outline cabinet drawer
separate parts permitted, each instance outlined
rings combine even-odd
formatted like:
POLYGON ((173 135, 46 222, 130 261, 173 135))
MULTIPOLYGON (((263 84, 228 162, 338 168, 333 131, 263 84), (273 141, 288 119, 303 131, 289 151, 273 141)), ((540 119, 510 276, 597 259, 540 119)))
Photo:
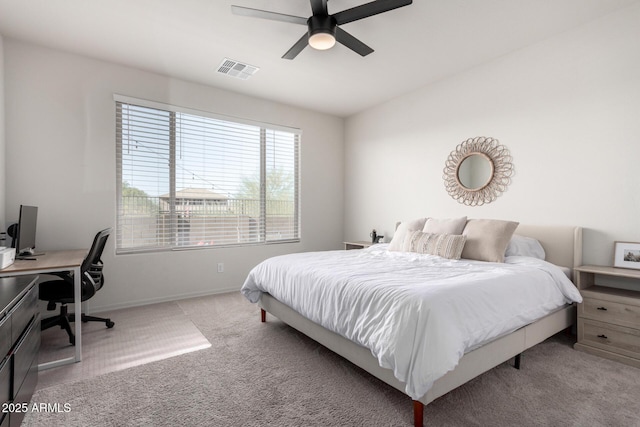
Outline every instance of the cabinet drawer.
POLYGON ((579 306, 578 311, 578 316, 601 321, 617 324, 634 328, 640 328, 640 306, 633 305, 609 301, 586 297, 579 306))
MULTIPOLYGON (((7 403, 11 401, 11 366, 10 359, 7 358, 4 363, 0 365, 0 405, 7 403)), ((1 412, 0 417, 1 419, 2 414, 1 412)))
POLYGON ((33 317, 38 311, 38 287, 34 285, 15 308, 11 312, 11 341, 16 342, 33 317))
POLYGON ((11 338, 11 318, 9 314, 0 320, 0 362, 9 351, 11 347, 13 342, 11 338))
POLYGON ((578 339, 580 343, 623 355, 633 358, 640 359, 640 330, 586 319, 578 318, 578 325, 579 335, 578 339))
MULTIPOLYGON (((40 315, 38 314, 34 319, 29 328, 13 352, 13 396, 15 403, 22 403, 17 401, 19 390, 27 384, 26 378, 30 378, 31 371, 35 368, 36 380, 37 378, 37 357, 40 346, 40 315)), ((33 391, 31 389, 31 394, 29 394, 29 399, 33 391)), ((23 395, 25 390, 21 390, 23 395)))
POLYGON ((38 310, 37 306, 39 289, 37 286, 33 286, 23 298, 20 302, 11 312, 11 325, 12 342, 15 342, 20 336, 38 310))
MULTIPOLYGON (((37 384, 38 370, 37 361, 35 357, 32 363, 19 390, 15 394, 14 399, 14 403, 20 405, 25 404, 29 405, 37 384)), ((17 425, 19 426, 26 414, 26 411, 17 412, 11 413, 11 426, 17 425)))
MULTIPOLYGON (((20 404, 29 403, 37 385, 38 373, 38 352, 40 345, 40 315, 38 314, 33 320, 14 352, 12 356, 13 366, 13 403, 20 405, 20 404)), ((11 425, 20 425, 25 415, 25 411, 10 413, 11 419, 10 421, 11 425)))

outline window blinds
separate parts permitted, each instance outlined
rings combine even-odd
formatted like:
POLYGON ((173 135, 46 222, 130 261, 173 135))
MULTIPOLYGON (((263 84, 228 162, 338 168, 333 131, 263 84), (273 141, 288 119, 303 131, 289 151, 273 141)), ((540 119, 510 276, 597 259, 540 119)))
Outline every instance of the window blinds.
POLYGON ((116 239, 118 253, 171 249, 294 241, 299 241, 299 131, 281 127, 243 121, 146 102, 138 103, 116 99, 118 202, 116 239))

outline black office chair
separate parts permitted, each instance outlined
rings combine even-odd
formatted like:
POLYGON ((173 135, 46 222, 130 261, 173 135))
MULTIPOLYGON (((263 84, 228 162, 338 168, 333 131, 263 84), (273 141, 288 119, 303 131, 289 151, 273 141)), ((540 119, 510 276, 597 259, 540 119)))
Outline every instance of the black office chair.
MULTIPOLYGON (((41 320, 41 329, 44 330, 54 326, 59 326, 67 331, 70 343, 75 346, 75 337, 69 322, 75 322, 75 315, 67 312, 67 303, 74 303, 74 277, 69 273, 51 273, 61 278, 40 283, 39 288, 39 298, 44 301, 48 301, 47 310, 54 311, 57 303, 61 303, 59 315, 41 320)), ((94 296, 104 285, 103 264, 101 260, 101 256, 107 240, 112 230, 110 227, 97 233, 90 249, 81 266, 80 272, 81 276, 81 301, 83 302, 94 296)), ((81 322, 96 321, 105 322, 107 328, 111 328, 115 325, 110 319, 88 316, 82 313, 81 322)))

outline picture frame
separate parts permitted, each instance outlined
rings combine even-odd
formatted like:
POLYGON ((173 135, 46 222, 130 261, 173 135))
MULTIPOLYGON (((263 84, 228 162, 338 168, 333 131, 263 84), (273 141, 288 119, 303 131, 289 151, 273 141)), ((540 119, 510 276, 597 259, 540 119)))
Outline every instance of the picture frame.
POLYGON ((633 269, 640 270, 640 243, 634 242, 626 242, 616 241, 614 244, 614 261, 613 263, 614 267, 633 269))

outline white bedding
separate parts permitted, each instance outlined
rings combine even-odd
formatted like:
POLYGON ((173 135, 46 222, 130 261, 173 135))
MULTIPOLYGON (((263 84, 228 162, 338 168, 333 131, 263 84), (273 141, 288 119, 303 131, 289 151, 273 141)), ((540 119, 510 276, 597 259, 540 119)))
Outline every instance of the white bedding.
POLYGON ((569 303, 582 301, 580 294, 561 269, 542 260, 526 257, 507 257, 504 264, 465 260, 455 261, 429 255, 386 251, 387 245, 376 245, 364 250, 313 252, 279 256, 264 261, 251 271, 242 288, 242 293, 252 302, 257 302, 265 291, 309 319, 371 350, 381 366, 392 370, 396 378, 406 384, 406 393, 415 400, 421 398, 438 378, 454 368, 464 353, 498 337, 511 332, 569 303))

